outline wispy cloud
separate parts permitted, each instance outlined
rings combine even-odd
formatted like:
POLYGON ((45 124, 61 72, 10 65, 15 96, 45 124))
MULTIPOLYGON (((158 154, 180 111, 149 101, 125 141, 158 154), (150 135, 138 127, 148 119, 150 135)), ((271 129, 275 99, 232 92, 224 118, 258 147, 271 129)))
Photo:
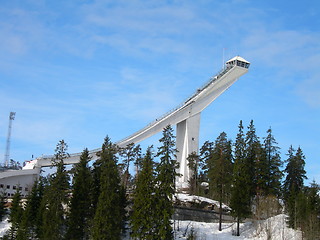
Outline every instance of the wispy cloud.
MULTIPOLYGON (((224 59, 239 54, 251 61, 250 75, 233 87, 234 91, 216 107, 208 108, 206 114, 216 120, 207 120, 211 125, 201 126, 209 132, 218 130, 231 118, 235 119, 256 116, 261 112, 270 111, 269 104, 278 106, 278 112, 289 114, 288 105, 292 103, 287 98, 294 98, 295 102, 319 110, 319 71, 318 64, 320 48, 320 40, 319 33, 308 28, 287 27, 286 23, 291 21, 277 4, 268 4, 268 7, 260 2, 247 0, 213 1, 163 1, 157 0, 147 1, 142 0, 55 2, 29 0, 20 4, 10 1, 0 11, 0 101, 1 117, 0 127, 6 130, 7 125, 8 112, 17 110, 17 119, 15 123, 14 136, 26 146, 39 146, 53 149, 56 140, 61 137, 71 140, 70 146, 75 145, 80 149, 86 146, 99 147, 102 138, 108 133, 113 133, 116 138, 128 135, 177 105, 220 68, 222 60, 222 49, 226 49, 224 59), (264 93, 269 100, 263 102, 264 93)), ((5 141, 6 131, 0 131, 0 134, 5 141)), ((273 116, 262 115, 262 121, 273 116)), ((286 118, 280 120, 284 125, 288 125, 286 118)), ((305 11, 301 16, 308 17, 305 11)))

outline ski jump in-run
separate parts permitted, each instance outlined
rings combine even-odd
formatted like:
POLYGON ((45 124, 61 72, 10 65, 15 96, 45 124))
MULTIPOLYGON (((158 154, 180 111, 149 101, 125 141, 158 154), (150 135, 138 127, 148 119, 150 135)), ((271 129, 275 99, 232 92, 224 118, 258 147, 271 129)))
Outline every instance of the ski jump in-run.
MULTIPOLYGON (((179 168, 177 172, 181 175, 177 179, 177 186, 185 186, 191 176, 190 170, 188 166, 187 159, 190 153, 195 152, 197 153, 199 149, 199 138, 200 116, 201 112, 211 103, 243 75, 248 72, 248 70, 250 63, 240 56, 236 56, 225 63, 224 68, 202 86, 184 102, 178 106, 133 134, 115 143, 120 147, 124 147, 129 144, 132 143, 136 144, 146 139, 163 130, 167 125, 176 126, 176 147, 178 151, 177 156, 177 160, 179 163, 179 168)), ((54 156, 48 155, 39 157, 34 160, 28 162, 21 172, 28 169, 35 171, 37 168, 40 172, 41 167, 51 166, 52 164, 51 160, 54 156)), ((79 162, 81 153, 74 153, 64 160, 65 164, 73 164, 79 162)), ((100 148, 89 151, 93 161, 98 158, 96 153, 100 152, 102 148, 100 148)), ((1 180, 1 173, 0 175, 0 182, 1 180)))

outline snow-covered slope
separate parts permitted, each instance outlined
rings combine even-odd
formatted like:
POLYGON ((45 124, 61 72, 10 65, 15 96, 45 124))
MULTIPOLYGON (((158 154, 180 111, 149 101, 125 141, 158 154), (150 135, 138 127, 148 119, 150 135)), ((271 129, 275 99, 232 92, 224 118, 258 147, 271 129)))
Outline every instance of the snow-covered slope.
MULTIPOLYGON (((215 240, 240 240, 244 239, 251 240, 264 240, 268 239, 268 233, 271 240, 302 240, 301 232, 291 229, 286 226, 286 215, 281 214, 276 216, 260 222, 261 223, 254 223, 248 222, 240 225, 241 231, 241 236, 239 237, 233 236, 233 232, 235 232, 236 228, 236 224, 228 223, 223 223, 223 229, 220 233, 218 230, 218 223, 209 223, 189 221, 175 221, 173 225, 175 232, 175 239, 180 240, 187 239, 187 237, 193 230, 196 239, 215 240)), ((10 222, 9 224, 7 218, 0 223, 0 236, 1 238, 10 227, 10 222)), ((128 236, 124 239, 128 240, 131 238, 128 236)))
POLYGON ((196 237, 196 239, 217 240, 217 239, 226 240, 238 240, 242 239, 255 240, 264 240, 268 239, 277 240, 301 240, 301 232, 291 229, 286 226, 286 215, 281 214, 276 216, 260 222, 254 223, 248 222, 240 225, 241 233, 240 237, 234 236, 232 235, 236 230, 236 224, 223 224, 223 229, 220 233, 218 230, 218 223, 207 223, 188 221, 176 221, 174 224, 175 230, 175 239, 178 240, 187 239, 187 237, 193 230, 196 237), (270 238, 267 238, 269 234, 270 238))

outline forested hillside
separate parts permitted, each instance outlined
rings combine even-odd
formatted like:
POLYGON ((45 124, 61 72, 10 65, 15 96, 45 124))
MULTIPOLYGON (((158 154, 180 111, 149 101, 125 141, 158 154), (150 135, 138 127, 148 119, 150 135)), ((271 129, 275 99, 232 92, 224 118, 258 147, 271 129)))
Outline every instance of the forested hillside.
MULTIPOLYGON (((56 171, 48 176, 41 176, 35 183, 29 196, 23 202, 18 188, 13 198, 9 216, 11 227, 1 239, 43 239, 47 240, 66 239, 122 239, 129 236, 133 239, 174 239, 177 235, 177 229, 172 218, 174 211, 174 195, 179 191, 216 200, 218 203, 219 223, 215 225, 218 231, 226 234, 221 215, 226 205, 231 208, 230 214, 235 218, 234 231, 227 233, 239 236, 243 233, 241 222, 246 219, 255 222, 260 222, 283 213, 287 214, 286 224, 291 228, 301 230, 305 239, 316 239, 320 237, 320 222, 318 217, 320 209, 319 186, 314 182, 306 186, 305 157, 301 148, 290 146, 285 159, 281 159, 280 149, 271 128, 267 129, 265 136, 258 136, 252 120, 246 129, 240 120, 236 139, 229 139, 226 132, 220 133, 215 140, 205 142, 198 153, 189 154, 188 165, 192 173, 188 189, 177 189, 175 183, 177 165, 176 161, 175 136, 172 128, 168 126, 164 129, 157 150, 150 145, 143 154, 140 146, 131 144, 122 149, 113 143, 109 137, 105 138, 97 161, 91 162, 88 150, 84 149, 79 163, 74 165, 70 171, 66 169, 63 162, 68 155, 68 145, 63 139, 57 144, 53 161, 56 171)), ((1 198, 0 218, 5 216, 6 212, 4 207, 5 199, 1 198)), ((196 239, 194 235, 187 239, 196 239)))

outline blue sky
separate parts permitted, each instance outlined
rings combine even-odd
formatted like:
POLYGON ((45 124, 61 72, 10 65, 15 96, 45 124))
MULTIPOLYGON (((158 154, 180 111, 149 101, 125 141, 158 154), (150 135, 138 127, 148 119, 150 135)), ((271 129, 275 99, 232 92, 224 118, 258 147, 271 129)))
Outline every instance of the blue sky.
MULTIPOLYGON (((259 1, 249 0, 205 1, 159 1, 126 0, 112 1, 60 1, 30 0, 18 1, 1 1, 0 16, 0 156, 4 156, 9 112, 17 112, 13 125, 10 157, 21 162, 42 154, 52 154, 58 141, 63 138, 69 145, 69 153, 82 151, 85 146, 91 149, 100 147, 105 136, 109 135, 113 141, 117 141, 133 133, 183 101, 222 67, 224 49, 224 60, 239 55, 251 62, 249 72, 202 112, 200 145, 206 140, 214 141, 221 131, 225 131, 231 139, 235 139, 240 119, 246 127, 253 118, 259 137, 264 137, 270 125, 281 149, 283 160, 291 143, 295 149, 301 147, 306 157, 306 168, 310 182, 314 179, 320 183, 320 158, 319 154, 320 118, 320 3, 316 0, 306 1, 259 1)), ((156 143, 159 135, 143 142, 145 146, 156 143)))

